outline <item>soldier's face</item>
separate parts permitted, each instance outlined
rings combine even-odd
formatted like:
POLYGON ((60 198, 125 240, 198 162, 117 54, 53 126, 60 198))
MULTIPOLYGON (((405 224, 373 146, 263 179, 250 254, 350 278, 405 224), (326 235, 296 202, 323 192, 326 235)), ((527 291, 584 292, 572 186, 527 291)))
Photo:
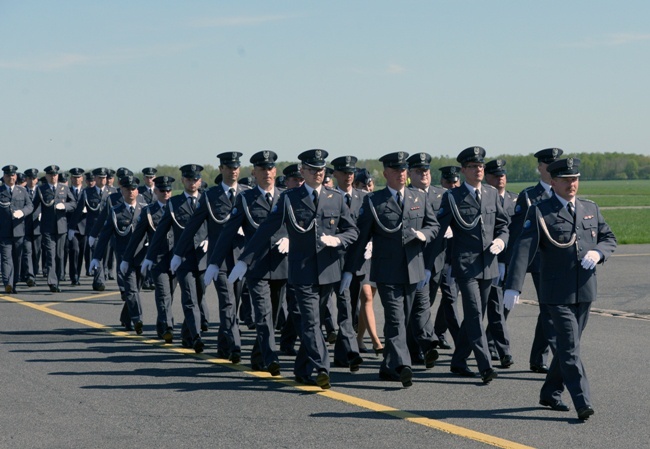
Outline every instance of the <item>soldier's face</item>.
POLYGON ((4 184, 10 186, 14 186, 16 182, 17 176, 16 174, 4 174, 3 177, 4 184))
POLYGON ((292 177, 288 177, 286 181, 287 189, 297 188, 301 186, 304 182, 304 178, 292 177))
POLYGON ((49 184, 54 185, 58 182, 58 174, 46 174, 46 179, 49 184))
POLYGON ((348 191, 352 185, 354 178, 354 173, 350 172, 351 173, 335 170, 333 174, 334 178, 338 181, 337 182, 338 187, 342 189, 340 190, 348 191))
POLYGON ((79 187, 82 185, 83 179, 81 176, 77 177, 73 176, 71 177, 70 178, 70 183, 72 186, 79 187))
POLYGON ((38 181, 38 179, 37 178, 33 178, 27 177, 26 180, 26 186, 31 189, 32 189, 37 185, 38 181))
POLYGON ((158 201, 165 204, 169 199, 170 198, 172 193, 171 189, 169 190, 160 190, 156 187, 155 186, 154 191, 154 192, 158 201))
POLYGON ((498 190, 501 191, 505 189, 507 180, 506 175, 496 175, 487 173, 485 175, 485 179, 488 184, 494 187, 498 190))
POLYGON ((238 180, 240 173, 240 167, 233 167, 225 165, 221 165, 219 168, 221 173, 223 177, 223 182, 228 185, 232 185, 238 180))
POLYGON ((92 180, 86 180, 85 182, 87 187, 95 187, 96 183, 94 179, 92 180))
POLYGON ((100 188, 100 189, 104 187, 106 184, 107 178, 102 176, 98 176, 95 180, 96 186, 100 188))
POLYGON ((579 185, 579 177, 558 177, 551 179, 551 185, 555 193, 567 201, 572 201, 575 197, 577 193, 579 185))
POLYGON ((184 177, 183 176, 182 181, 185 191, 190 194, 193 194, 198 191, 202 181, 201 178, 194 180, 196 179, 184 177))
POLYGON ((461 170, 468 184, 472 185, 476 185, 483 181, 484 177, 484 164, 477 162, 471 162, 461 167, 461 170))
POLYGON ((441 178, 440 182, 442 187, 446 189, 452 189, 459 186, 460 184, 459 180, 453 181, 449 180, 445 178, 441 178))
POLYGON ((325 173, 325 168, 316 168, 304 165, 299 169, 304 178, 304 182, 306 182, 311 188, 316 188, 323 184, 325 173))
POLYGON ((153 180, 154 178, 154 176, 144 176, 144 184, 149 187, 153 188, 154 184, 153 180))
POLYGON ((547 164, 543 162, 539 162, 538 165, 538 172, 539 170, 541 180, 548 184, 551 184, 551 179, 552 179, 550 174, 547 170, 547 168, 549 164, 547 164))
POLYGON ((139 192, 138 191, 136 187, 132 188, 133 187, 121 187, 121 192, 123 196, 125 202, 129 203, 133 203, 137 197, 139 192))
POLYGON ((252 172, 257 184, 264 190, 274 185, 277 169, 276 171, 276 167, 270 167, 272 168, 258 166, 254 166, 254 167, 252 172))
POLYGON ((412 184, 416 187, 421 189, 425 189, 429 187, 431 183, 431 178, 430 169, 418 168, 409 169, 409 174, 412 184))
POLYGON ((388 167, 384 169, 383 173, 387 183, 387 185, 395 190, 400 190, 406 185, 407 171, 406 169, 388 167))

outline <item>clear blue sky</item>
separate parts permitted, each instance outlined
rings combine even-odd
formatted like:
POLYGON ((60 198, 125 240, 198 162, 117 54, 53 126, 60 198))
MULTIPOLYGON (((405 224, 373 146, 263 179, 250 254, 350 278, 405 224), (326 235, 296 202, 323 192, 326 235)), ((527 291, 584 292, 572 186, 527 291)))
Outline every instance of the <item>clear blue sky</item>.
POLYGON ((0 0, 0 163, 41 169, 54 162, 62 167, 126 166, 136 170, 148 165, 197 163, 218 165, 216 153, 241 150, 246 161, 256 150, 273 149, 281 160, 295 160, 303 149, 324 148, 334 157, 351 153, 364 160, 397 150, 455 156, 467 146, 482 145, 491 154, 527 154, 553 145, 569 152, 611 151, 650 154, 648 116, 650 69, 650 1, 242 1, 54 1, 0 0))

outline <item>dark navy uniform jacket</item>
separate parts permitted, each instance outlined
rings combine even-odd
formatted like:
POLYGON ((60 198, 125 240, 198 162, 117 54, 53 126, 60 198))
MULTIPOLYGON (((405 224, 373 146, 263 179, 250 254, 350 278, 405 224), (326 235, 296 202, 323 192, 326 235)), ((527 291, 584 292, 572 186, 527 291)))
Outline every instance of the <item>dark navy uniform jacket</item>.
MULTIPOLYGON (((427 194, 427 199, 432 206, 435 215, 437 216, 439 210, 441 206, 443 194, 447 191, 443 188, 430 185, 427 194)), ((433 266, 432 274, 434 274, 442 271, 444 267, 446 252, 446 242, 444 242, 443 249, 436 254, 433 266)), ((428 244, 430 245, 435 244, 432 242, 428 244)))
POLYGON ((316 284, 325 285, 338 282, 341 280, 343 251, 358 237, 358 230, 342 195, 336 190, 322 186, 317 207, 313 203, 311 196, 304 185, 298 188, 285 191, 266 220, 262 223, 253 237, 246 245, 239 259, 244 261, 250 266, 255 258, 267 248, 269 240, 285 223, 290 242, 288 257, 289 265, 288 283, 299 285, 316 284), (342 244, 337 247, 328 247, 321 242, 320 238, 323 234, 338 237, 342 244))
POLYGON ((41 235, 40 228, 40 218, 41 210, 40 205, 34 204, 35 194, 36 196, 36 188, 31 192, 26 188, 27 193, 31 200, 33 205, 33 212, 25 217, 25 236, 36 236, 41 235))
MULTIPOLYGON (((130 208, 124 201, 112 208, 104 225, 99 236, 93 252, 93 258, 101 260, 105 254, 107 246, 114 236, 114 249, 116 254, 120 255, 124 254, 131 238, 134 229, 143 208, 146 205, 138 195, 133 213, 131 213, 130 208)), ((144 242, 140 242, 140 244, 135 252, 134 260, 135 264, 139 264, 143 260, 145 253, 143 250, 144 242)))
MULTIPOLYGON (((516 237, 511 233, 512 225, 512 219, 515 214, 516 205, 518 196, 515 192, 505 191, 504 193, 502 206, 505 212, 511 220, 511 225, 509 226, 510 236, 509 238, 512 243, 516 237)), ((507 264, 509 261, 509 256, 510 252, 506 249, 498 255, 498 262, 507 264)))
MULTIPOLYGON (((538 182, 535 186, 528 187, 519 194, 516 201, 514 213, 511 217, 511 223, 509 227, 509 232, 513 241, 520 235, 530 206, 536 204, 545 199, 549 198, 542 184, 538 182)), ((539 257, 535 257, 531 262, 527 270, 530 273, 539 273, 539 257)), ((508 262, 511 259, 514 246, 509 245, 502 259, 508 262)))
POLYGON ((41 233, 58 234, 65 234, 68 230, 68 226, 66 213, 73 212, 76 206, 76 202, 68 186, 58 183, 55 187, 55 192, 52 191, 49 184, 39 185, 36 190, 34 201, 34 207, 40 206, 41 210, 41 233), (57 203, 62 203, 66 206, 64 210, 59 210, 55 208, 57 203))
MULTIPOLYGON (((111 209, 123 202, 123 197, 120 191, 118 191, 113 188, 112 190, 104 190, 101 195, 100 210, 98 215, 92 227, 87 227, 90 231, 89 236, 98 237, 104 224, 109 216, 111 209)), ((137 201, 141 202, 142 198, 140 196, 137 201)))
POLYGON ((87 187, 82 190, 77 202, 77 206, 72 216, 70 225, 72 229, 78 230, 81 235, 87 235, 92 229, 99 217, 101 208, 101 194, 99 188, 95 187, 87 187))
POLYGON ((593 302, 596 298, 596 269, 586 270, 581 265, 582 258, 591 250, 598 250, 603 256, 599 263, 603 263, 613 252, 617 245, 616 238, 600 213, 598 206, 592 201, 575 198, 575 224, 572 216, 554 194, 552 197, 530 207, 520 235, 514 244, 505 288, 521 291, 528 264, 538 252, 540 259, 540 283, 539 302, 545 304, 574 304, 580 302, 593 302), (575 242, 569 245, 575 229, 575 242))
MULTIPOLYGON (((134 230, 126 249, 122 256, 123 260, 132 265, 136 252, 143 245, 148 246, 152 239, 164 212, 157 200, 156 202, 145 206, 139 216, 134 230)), ((163 243, 163 250, 156 255, 155 259, 152 259, 155 269, 161 272, 165 272, 169 270, 169 265, 171 258, 171 252, 173 248, 173 232, 170 230, 167 234, 167 242, 166 251, 163 243)))
MULTIPOLYGON (((359 189, 353 188, 350 197, 350 213, 353 220, 358 225, 358 220, 363 203, 363 198, 368 192, 359 189)), ((363 263, 363 265, 354 273, 359 276, 362 275, 369 275, 370 267, 370 263, 363 263)), ((344 255, 345 260, 351 255, 351 251, 346 251, 344 255)), ((342 193, 344 197, 345 200, 345 194, 342 193)), ((344 264, 345 267, 345 261, 344 264)))
MULTIPOLYGON (((196 210, 186 226, 188 231, 177 237, 174 250, 174 254, 180 256, 187 251, 195 233, 207 222, 207 235, 209 252, 215 246, 221 232, 229 217, 234 204, 230 200, 227 194, 224 190, 221 183, 212 187, 202 194, 197 204, 196 210)), ((224 270, 231 270, 244 244, 244 237, 236 233, 231 242, 231 252, 226 258, 224 263, 220 268, 224 270)), ((251 188, 238 183, 236 191, 237 195, 251 188)))
POLYGON ((157 201, 157 200, 153 194, 153 187, 151 191, 149 189, 146 185, 142 185, 138 187, 139 194, 143 197, 147 204, 151 204, 157 201))
POLYGON ((0 187, 0 238, 21 237, 26 236, 25 227, 25 223, 26 217, 30 215, 34 209, 32 201, 28 193, 24 187, 18 186, 14 186, 11 195, 5 186, 0 187), (21 210, 25 216, 19 218, 13 218, 13 211, 21 210))
MULTIPOLYGON (((265 221, 284 189, 275 188, 271 206, 259 188, 256 187, 237 195, 235 206, 232 210, 230 218, 224 226, 215 247, 211 250, 210 264, 222 265, 227 256, 232 250, 232 241, 237 234, 239 227, 243 229, 246 241, 250 241, 261 223, 265 221)), ((268 239, 266 249, 256 254, 247 272, 246 276, 251 278, 273 280, 278 279, 288 279, 288 267, 287 254, 282 254, 277 250, 276 242, 287 235, 286 227, 283 225, 268 239)))
MULTIPOLYGON (((440 238, 450 225, 454 234, 453 243, 451 247, 451 257, 452 277, 460 278, 493 279, 499 275, 497 257, 491 253, 489 249, 494 239, 499 238, 507 245, 509 236, 508 230, 509 218, 502 207, 498 191, 492 186, 481 184, 481 203, 480 208, 473 192, 464 183, 460 186, 444 193, 438 216, 440 224, 440 238), (452 210, 452 203, 458 212, 458 218, 452 210), (457 218, 461 219, 460 224, 457 218)), ((441 246, 443 242, 441 237, 436 243, 441 246)))
POLYGON ((363 262, 363 253, 367 243, 372 237, 373 245, 371 264, 370 280, 378 283, 393 284, 415 284, 425 279, 425 269, 432 269, 434 257, 432 245, 427 245, 427 254, 425 258, 425 242, 420 241, 412 229, 419 230, 425 235, 427 243, 434 240, 438 232, 439 226, 434 213, 432 205, 427 199, 427 194, 422 190, 408 186, 404 190, 403 211, 387 188, 369 193, 364 197, 362 209, 358 221, 360 236, 351 249, 351 254, 346 263, 346 271, 355 272, 363 262), (372 211, 374 207, 375 215, 372 211))
MULTIPOLYGON (((169 199, 163 215, 153 236, 147 252, 147 259, 154 261, 161 256, 168 252, 168 232, 172 229, 175 242, 179 241, 186 228, 192 216, 193 212, 185 194, 181 193, 169 199)), ((178 255, 184 259, 179 269, 190 271, 205 270, 206 266, 206 254, 200 246, 201 243, 208 238, 206 223, 202 222, 195 231, 186 233, 191 244, 185 245, 182 253, 178 255)), ((199 195, 198 204, 204 195, 199 195)), ((179 247, 178 242, 175 247, 179 247)))

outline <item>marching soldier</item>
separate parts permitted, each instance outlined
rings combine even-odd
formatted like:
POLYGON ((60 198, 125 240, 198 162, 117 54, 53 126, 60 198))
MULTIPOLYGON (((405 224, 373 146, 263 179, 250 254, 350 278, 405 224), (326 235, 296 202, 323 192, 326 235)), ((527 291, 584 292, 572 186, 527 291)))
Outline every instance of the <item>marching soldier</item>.
POLYGON ((80 233, 73 217, 77 209, 81 209, 83 215, 84 204, 79 201, 82 199, 82 187, 84 170, 77 167, 70 169, 70 190, 77 204, 77 206, 74 211, 67 214, 68 226, 68 250, 69 270, 71 286, 79 286, 81 270, 85 249, 85 237, 80 233))
MULTIPOLYGON (((277 357, 274 331, 287 279, 287 252, 289 245, 285 226, 281 226, 268 240, 266 250, 256 255, 246 276, 246 281, 254 310, 255 326, 257 337, 252 350, 251 361, 253 368, 257 370, 267 370, 274 376, 280 375, 280 365, 277 357)), ((243 229, 246 240, 250 240, 277 202, 282 191, 275 188, 274 184, 276 171, 275 167, 276 153, 267 150, 256 153, 249 159, 252 164, 256 188, 244 191, 238 195, 229 220, 225 224, 212 251, 205 277, 205 283, 217 280, 223 262, 231 251, 231 243, 239 228, 243 229)))
MULTIPOLYGON (((123 201, 114 201, 115 205, 111 207, 96 243, 93 253, 93 259, 90 266, 90 271, 98 269, 101 263, 101 259, 105 257, 107 245, 113 239, 116 258, 120 263, 128 244, 143 207, 147 205, 138 192, 139 179, 131 175, 127 175, 120 178, 120 193, 123 201)), ((118 275, 122 283, 120 287, 124 303, 120 318, 123 325, 130 331, 132 327, 138 335, 143 333, 142 309, 139 294, 139 289, 141 281, 140 273, 132 268, 118 275)), ((141 260, 144 256, 144 246, 142 241, 134 255, 135 260, 141 260)))
MULTIPOLYGON (((175 265, 170 262, 170 271, 176 274, 181 291, 181 299, 184 316, 184 320, 181 331, 181 341, 183 346, 193 348, 197 354, 203 352, 204 343, 201 337, 202 311, 207 305, 203 304, 204 298, 203 273, 206 267, 206 253, 208 245, 207 228, 203 223, 189 234, 189 244, 183 246, 183 250, 176 257, 179 264, 175 265)), ((197 204, 204 195, 199 195, 203 167, 196 164, 186 164, 180 168, 184 188, 184 192, 174 196, 168 201, 165 211, 159 222, 148 249, 146 258, 142 264, 142 272, 145 273, 153 267, 154 263, 168 252, 169 239, 168 234, 172 229, 175 243, 179 242, 183 233, 187 231, 192 216, 197 208, 197 204)), ((176 251, 180 248, 177 244, 176 251)))
MULTIPOLYGON (((536 185, 524 189, 518 196, 510 227, 510 234, 515 238, 520 235, 529 207, 551 197, 551 185, 552 179, 547 169, 549 165, 559 158, 563 154, 563 150, 556 148, 549 148, 535 152, 534 156, 538 161, 538 170, 540 174, 540 180, 536 185)), ((531 349, 529 362, 531 371, 544 374, 548 372, 547 360, 549 351, 555 352, 555 331, 550 315, 546 309, 540 306, 540 308, 531 349)), ((538 299, 540 294, 540 287, 539 256, 536 256, 531 262, 527 270, 531 274, 538 299)), ((506 251, 505 259, 510 261, 512 251, 515 247, 510 246, 506 251)))
POLYGON ((438 218, 443 233, 450 225, 454 235, 451 251, 451 274, 458 284, 462 299, 464 318, 460 328, 455 350, 451 362, 451 373, 473 378, 476 374, 467 367, 468 356, 473 352, 481 375, 482 381, 487 384, 497 377, 497 373, 492 367, 483 322, 493 278, 499 277, 497 262, 497 255, 504 250, 508 240, 508 229, 509 219, 502 207, 495 188, 483 185, 485 150, 481 147, 471 147, 462 151, 457 158, 466 181, 460 187, 446 192, 443 198, 438 218))
POLYGON ((0 188, 0 249, 1 269, 5 293, 16 293, 15 285, 19 280, 25 230, 25 218, 33 212, 33 205, 29 195, 24 187, 16 185, 17 177, 17 167, 13 165, 3 166, 3 184, 0 188))
MULTIPOLYGON (((23 248, 21 268, 21 277, 26 283, 28 287, 36 286, 35 277, 39 272, 39 268, 41 261, 42 251, 40 225, 41 212, 40 205, 35 205, 32 213, 25 216, 25 236, 23 242, 23 248)), ((25 169, 26 190, 30 199, 33 204, 38 184, 38 177, 39 171, 35 168, 25 169)))
POLYGON ((155 187, 154 179, 157 173, 157 169, 153 167, 146 167, 142 169, 143 179, 143 184, 138 187, 139 194, 146 200, 147 204, 151 204, 157 201, 153 191, 155 187))
POLYGON ((51 292, 60 292, 59 283, 63 277, 65 264, 64 251, 68 229, 66 213, 74 211, 76 202, 68 186, 58 183, 59 169, 58 165, 50 165, 44 169, 46 182, 37 187, 34 202, 34 208, 41 207, 41 230, 45 255, 45 269, 47 273, 47 281, 51 292))
MULTIPOLYGON (((141 248, 145 241, 150 242, 166 209, 166 205, 171 197, 172 185, 175 179, 168 176, 154 177, 154 194, 157 201, 144 207, 138 218, 138 220, 130 240, 124 252, 120 266, 120 270, 124 275, 129 269, 140 270, 141 260, 137 260, 136 251, 141 248)), ((173 245, 173 231, 168 231, 167 236, 167 244, 156 256, 154 264, 146 275, 150 272, 153 279, 155 288, 155 299, 157 311, 156 327, 157 335, 168 343, 173 342, 173 335, 174 321, 172 311, 173 294, 177 284, 176 278, 169 270, 169 262, 173 245)))
MULTIPOLYGON (((385 341, 384 358, 379 371, 380 380, 400 381, 404 387, 412 386, 412 363, 407 344, 407 330, 412 314, 414 298, 417 290, 425 288, 431 277, 431 266, 424 261, 434 260, 429 252, 434 246, 425 244, 434 240, 438 232, 438 224, 430 202, 422 190, 406 186, 408 152, 398 152, 385 155, 379 159, 383 164, 387 188, 365 195, 358 221, 360 235, 351 249, 351 255, 346 261, 345 272, 341 283, 342 287, 349 285, 353 273, 359 269, 364 261, 363 253, 371 237, 373 242, 370 277, 376 284, 384 310, 385 321, 384 332, 385 341)), ((438 356, 433 341, 420 341, 426 361, 435 361, 438 356)))
POLYGON ((262 223, 253 237, 246 245, 237 263, 230 274, 229 281, 242 278, 255 258, 267 250, 269 239, 285 224, 289 240, 289 281, 293 286, 301 317, 301 345, 295 360, 294 371, 297 382, 317 385, 324 389, 331 388, 329 371, 330 365, 325 339, 321 331, 320 310, 333 292, 334 287, 341 279, 341 253, 358 237, 358 231, 340 192, 323 186, 327 152, 320 149, 306 150, 297 157, 302 161, 301 173, 306 182, 300 187, 284 192, 266 220, 262 223), (311 376, 314 370, 318 374, 314 381, 311 376))
POLYGON ((617 246, 616 238, 604 220, 597 205, 591 201, 577 198, 580 160, 575 158, 557 160, 548 165, 553 194, 549 199, 543 200, 529 208, 521 233, 514 246, 504 298, 504 302, 509 310, 517 302, 529 263, 537 252, 540 258, 540 306, 548 310, 557 336, 557 348, 540 394, 540 404, 558 411, 568 411, 569 407, 560 399, 564 388, 568 389, 580 420, 585 420, 594 414, 587 375, 580 356, 580 339, 587 323, 591 304, 597 298, 596 265, 605 262, 617 246))

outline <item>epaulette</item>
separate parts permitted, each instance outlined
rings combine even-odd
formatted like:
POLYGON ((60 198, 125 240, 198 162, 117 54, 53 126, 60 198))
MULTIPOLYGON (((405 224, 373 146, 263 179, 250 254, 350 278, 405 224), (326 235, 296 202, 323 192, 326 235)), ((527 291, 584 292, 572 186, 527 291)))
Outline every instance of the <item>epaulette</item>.
POLYGON ((342 195, 342 193, 337 189, 332 188, 325 186, 323 186, 325 190, 332 192, 336 192, 337 194, 342 195))
POLYGON ((585 198, 578 197, 576 198, 583 202, 586 202, 594 204, 598 205, 596 204, 598 203, 596 203, 592 200, 585 198))
POLYGON ((489 188, 495 190, 496 190, 496 188, 488 184, 482 184, 484 187, 489 188))

